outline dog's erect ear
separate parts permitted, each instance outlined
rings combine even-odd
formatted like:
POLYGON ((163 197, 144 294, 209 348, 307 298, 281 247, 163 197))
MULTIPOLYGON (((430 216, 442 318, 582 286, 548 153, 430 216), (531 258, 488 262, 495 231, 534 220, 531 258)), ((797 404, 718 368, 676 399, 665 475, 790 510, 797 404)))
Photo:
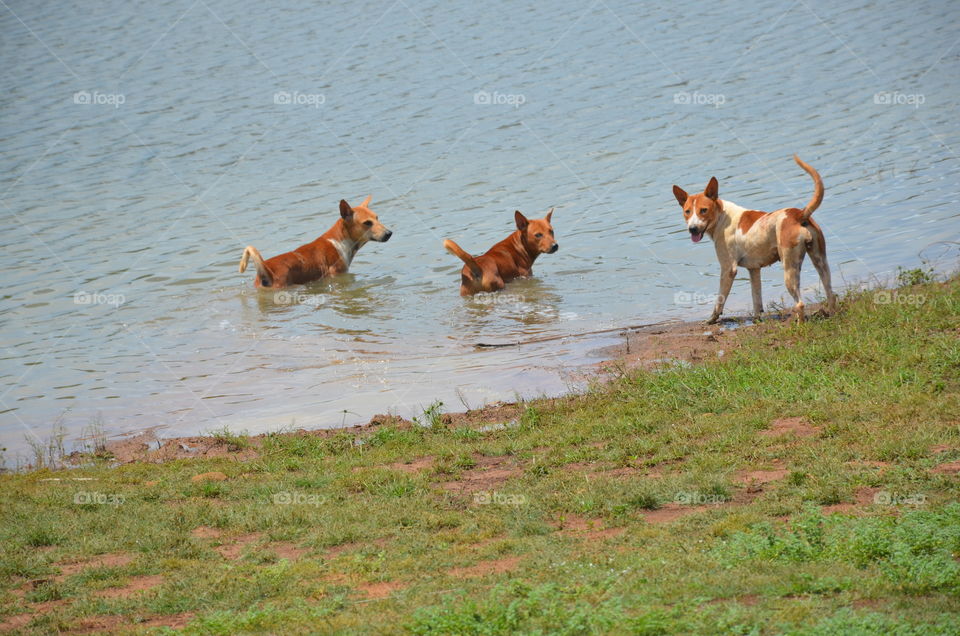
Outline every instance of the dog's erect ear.
POLYGON ((360 207, 366 207, 370 204, 372 197, 372 195, 368 195, 364 200, 360 207))
POLYGON ((554 208, 551 208, 550 210, 545 217, 546 221, 551 224, 552 213, 553 215, 554 208))
POLYGON ((524 231, 528 225, 528 220, 519 210, 515 210, 515 219, 517 227, 520 231, 524 231))
POLYGON ((706 187, 704 193, 709 199, 716 201, 718 197, 718 181, 715 176, 711 178, 706 187))
POLYGON ((673 185, 673 192, 675 196, 681 207, 685 205, 688 195, 683 189, 676 185, 673 185))
POLYGON ((347 219, 351 218, 353 214, 353 210, 350 206, 345 200, 341 199, 340 204, 339 204, 341 216, 343 219, 347 219))

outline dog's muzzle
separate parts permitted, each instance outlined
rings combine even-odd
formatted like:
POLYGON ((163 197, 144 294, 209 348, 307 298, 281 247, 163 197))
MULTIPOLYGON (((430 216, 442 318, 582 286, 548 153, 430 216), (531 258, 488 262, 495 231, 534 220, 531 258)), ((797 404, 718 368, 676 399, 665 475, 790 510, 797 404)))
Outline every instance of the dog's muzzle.
POLYGON ((376 239, 379 242, 387 242, 391 237, 393 233, 389 230, 386 230, 380 237, 376 239))
POLYGON ((547 253, 551 253, 550 254, 557 252, 560 246, 556 243, 554 243, 547 253))
POLYGON ((704 232, 703 228, 692 227, 688 228, 691 238, 694 243, 698 242, 702 239, 704 232))

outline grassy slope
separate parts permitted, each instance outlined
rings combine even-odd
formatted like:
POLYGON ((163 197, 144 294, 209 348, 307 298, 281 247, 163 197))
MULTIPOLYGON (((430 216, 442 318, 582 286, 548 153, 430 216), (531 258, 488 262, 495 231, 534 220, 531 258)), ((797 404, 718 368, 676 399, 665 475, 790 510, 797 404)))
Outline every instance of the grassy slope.
POLYGON ((937 464, 960 459, 960 280, 902 290, 927 297, 923 304, 874 304, 872 294, 848 298, 839 317, 745 335, 746 343, 721 363, 654 374, 639 373, 581 397, 529 403, 515 427, 484 433, 464 429, 383 427, 359 447, 351 437, 273 436, 254 461, 198 460, 0 476, 0 623, 51 600, 24 630, 40 633, 86 625, 117 615, 131 629, 149 617, 181 614, 195 633, 283 632, 550 633, 959 633, 960 622, 960 476, 930 472, 937 464), (438 485, 476 474, 476 462, 500 461, 501 479, 489 481, 501 495, 524 497, 523 505, 482 504, 438 485), (820 506, 853 501, 866 488, 926 497, 925 505, 863 505, 843 514, 825 514, 820 506), (680 492, 729 503, 701 507, 671 523, 647 523, 643 514, 674 501, 680 492), (774 419, 805 415, 820 431, 801 440, 761 435, 774 419), (55 579, 59 564, 104 553, 127 553, 133 561, 114 567, 94 567, 55 579), (784 477, 751 494, 737 481, 737 470, 783 469, 784 477), (162 583, 136 596, 107 598, 101 590, 162 573, 162 583), (124 497, 122 505, 73 504, 74 493, 83 490, 124 497), (316 505, 276 505, 271 498, 280 492, 314 495, 316 505), (213 549, 251 533, 260 533, 227 559, 213 549), (191 483, 191 475, 220 470, 231 478, 219 483, 191 483), (387 465, 429 456, 429 467, 416 473, 387 465), (220 538, 194 536, 198 526, 216 528, 220 538), (52 477, 94 477, 94 482, 40 481, 52 477), (307 550, 297 558, 282 558, 290 546, 307 550), (489 573, 461 569, 492 561, 489 573))

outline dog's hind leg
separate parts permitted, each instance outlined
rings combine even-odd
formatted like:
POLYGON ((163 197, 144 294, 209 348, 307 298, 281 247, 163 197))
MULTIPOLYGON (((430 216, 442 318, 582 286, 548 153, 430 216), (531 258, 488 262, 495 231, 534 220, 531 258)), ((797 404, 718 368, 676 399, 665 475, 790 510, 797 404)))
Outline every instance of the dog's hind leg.
POLYGON ((761 271, 758 267, 753 269, 749 269, 753 306, 754 317, 758 318, 762 315, 763 308, 761 286, 761 271))
POLYGON ((813 240, 808 253, 813 264, 817 271, 822 283, 827 300, 827 313, 831 315, 837 311, 837 301, 831 285, 831 275, 826 255, 825 243, 821 232, 815 232, 813 238, 813 240))
POLYGON ((794 298, 795 304, 793 310, 793 316, 798 322, 804 320, 804 306, 800 292, 800 271, 802 263, 803 254, 801 253, 798 258, 790 260, 784 260, 785 277, 785 285, 790 295, 794 298))
POLYGON ((272 286, 273 282, 273 276, 263 259, 258 250, 252 246, 247 246, 244 250, 239 265, 239 272, 243 273, 246 269, 249 259, 252 259, 257 270, 257 276, 261 286, 266 287, 272 286))

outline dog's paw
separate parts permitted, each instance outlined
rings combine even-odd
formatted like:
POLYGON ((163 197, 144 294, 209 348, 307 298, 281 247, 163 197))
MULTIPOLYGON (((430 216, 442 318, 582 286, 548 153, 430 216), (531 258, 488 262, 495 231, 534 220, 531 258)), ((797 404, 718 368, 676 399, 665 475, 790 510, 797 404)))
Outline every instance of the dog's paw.
POLYGON ((714 314, 707 320, 705 324, 710 325, 715 324, 719 322, 720 316, 720 314, 714 314))

